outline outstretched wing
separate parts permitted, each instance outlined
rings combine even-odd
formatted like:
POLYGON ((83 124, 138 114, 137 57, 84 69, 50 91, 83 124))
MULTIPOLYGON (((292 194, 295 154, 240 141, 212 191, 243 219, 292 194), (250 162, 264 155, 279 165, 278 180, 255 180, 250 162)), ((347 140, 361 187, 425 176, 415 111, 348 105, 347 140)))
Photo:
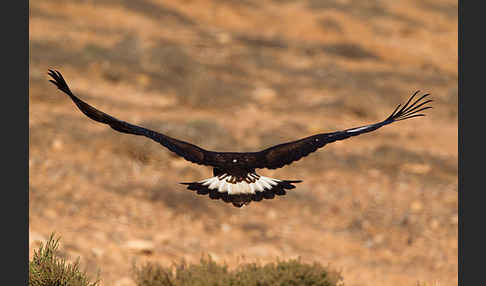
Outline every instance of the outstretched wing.
POLYGON ((159 143, 167 148, 171 151, 191 162, 204 165, 208 165, 205 160, 205 157, 209 152, 199 147, 184 141, 178 140, 157 132, 119 120, 91 106, 77 97, 72 93, 60 72, 58 71, 49 70, 49 75, 54 79, 49 81, 56 85, 58 88, 69 96, 77 106, 85 115, 94 120, 108 125, 115 130, 124 133, 145 136, 159 143))
POLYGON ((350 137, 373 131, 383 126, 394 122, 424 115, 418 112, 431 108, 430 106, 423 106, 433 100, 429 99, 422 101, 430 95, 425 94, 411 104, 412 99, 420 92, 416 91, 403 107, 398 106, 390 116, 383 121, 373 124, 363 126, 330 133, 324 133, 315 135, 291 142, 280 144, 261 151, 257 153, 258 161, 258 165, 253 168, 262 168, 275 169, 298 160, 304 157, 329 143, 349 138, 350 137))

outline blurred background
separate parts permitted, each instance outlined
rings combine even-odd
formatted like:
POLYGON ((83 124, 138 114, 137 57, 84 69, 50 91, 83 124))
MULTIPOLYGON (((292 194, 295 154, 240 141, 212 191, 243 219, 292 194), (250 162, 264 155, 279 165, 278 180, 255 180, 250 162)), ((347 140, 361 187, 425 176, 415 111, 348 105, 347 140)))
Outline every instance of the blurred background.
POLYGON ((130 272, 133 264, 153 261, 167 266, 182 259, 196 263, 205 254, 232 267, 244 262, 265 262, 299 257, 305 262, 317 261, 342 272, 345 285, 457 285, 457 158, 458 45, 457 1, 261 0, 222 1, 194 0, 97 0, 30 1, 29 183, 30 255, 53 231, 61 236, 61 255, 79 260, 90 275, 100 274, 102 285, 133 285, 130 272), (178 182, 199 180, 213 175, 211 168, 188 163, 150 140, 116 132, 83 116, 66 96, 48 82, 47 69, 59 69, 75 94, 94 106, 118 118, 218 151, 253 151, 320 132, 329 132, 381 121, 416 90, 431 93, 434 101, 426 117, 403 121, 368 134, 332 144, 283 169, 258 171, 263 176, 304 180, 286 196, 251 204, 241 209, 188 191, 178 182))

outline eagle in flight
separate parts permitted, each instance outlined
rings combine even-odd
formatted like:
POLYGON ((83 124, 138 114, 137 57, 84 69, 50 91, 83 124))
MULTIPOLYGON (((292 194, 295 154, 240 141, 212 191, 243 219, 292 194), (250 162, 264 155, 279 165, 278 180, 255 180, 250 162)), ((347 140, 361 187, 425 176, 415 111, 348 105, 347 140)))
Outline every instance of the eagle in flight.
POLYGON ((209 151, 190 143, 173 138, 161 133, 120 120, 95 108, 83 101, 73 94, 59 71, 49 70, 49 74, 53 80, 49 80, 59 89, 68 95, 81 111, 91 119, 108 125, 118 132, 144 136, 157 142, 190 162, 213 167, 213 177, 195 182, 186 182, 181 184, 187 185, 187 189, 195 191, 199 194, 204 195, 209 194, 210 199, 221 199, 226 202, 230 202, 236 207, 241 207, 248 204, 252 201, 260 201, 264 199, 271 199, 278 195, 285 195, 287 190, 295 188, 294 184, 303 181, 299 180, 282 180, 259 175, 254 171, 261 168, 274 169, 279 168, 297 161, 329 143, 345 139, 365 133, 371 132, 394 122, 424 115, 420 112, 432 107, 425 105, 433 100, 427 98, 430 94, 425 94, 411 102, 420 91, 415 92, 403 106, 398 105, 391 115, 381 122, 329 133, 323 133, 314 135, 294 141, 276 145, 258 152, 221 152, 209 151))

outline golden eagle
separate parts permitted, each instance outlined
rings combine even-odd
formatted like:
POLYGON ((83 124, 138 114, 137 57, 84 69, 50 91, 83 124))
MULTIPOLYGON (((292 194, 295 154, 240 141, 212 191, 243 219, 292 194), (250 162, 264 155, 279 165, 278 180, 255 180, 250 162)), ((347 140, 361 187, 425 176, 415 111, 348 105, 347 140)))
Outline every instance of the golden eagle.
POLYGON ((420 112, 432 107, 426 105, 433 100, 430 99, 425 100, 430 94, 424 94, 412 103, 413 98, 420 92, 415 92, 407 102, 400 108, 401 104, 383 121, 376 123, 334 132, 314 135, 294 141, 280 144, 257 152, 221 152, 209 151, 190 143, 179 140, 146 128, 122 121, 91 106, 77 97, 72 93, 60 72, 49 70, 49 74, 53 80, 49 80, 70 97, 80 110, 91 119, 108 125, 115 130, 124 133, 145 136, 159 143, 173 152, 191 162, 198 164, 212 166, 214 177, 194 182, 180 183, 187 185, 187 189, 195 191, 199 194, 204 195, 209 194, 210 199, 221 199, 226 202, 230 202, 238 208, 248 204, 252 201, 259 201, 263 199, 271 199, 278 195, 286 195, 286 190, 296 188, 293 184, 303 182, 299 180, 282 180, 258 175, 254 170, 261 168, 276 169, 292 163, 304 157, 329 143, 376 130, 381 127, 394 122, 424 115, 420 112))

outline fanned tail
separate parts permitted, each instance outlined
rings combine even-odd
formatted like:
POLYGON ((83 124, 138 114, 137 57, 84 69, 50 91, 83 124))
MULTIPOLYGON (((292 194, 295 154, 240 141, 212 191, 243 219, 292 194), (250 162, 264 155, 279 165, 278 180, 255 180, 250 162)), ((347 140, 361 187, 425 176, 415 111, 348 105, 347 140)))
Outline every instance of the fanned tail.
POLYGON ((303 182, 300 180, 281 180, 260 176, 252 183, 243 180, 243 181, 236 183, 229 183, 232 178, 221 175, 195 182, 185 182, 180 184, 187 185, 187 189, 194 191, 200 195, 208 195, 212 199, 220 199, 227 203, 231 203, 236 207, 240 207, 247 205, 253 201, 260 201, 263 199, 273 199, 275 195, 282 196, 286 194, 286 190, 294 189, 296 187, 292 184, 303 182))

